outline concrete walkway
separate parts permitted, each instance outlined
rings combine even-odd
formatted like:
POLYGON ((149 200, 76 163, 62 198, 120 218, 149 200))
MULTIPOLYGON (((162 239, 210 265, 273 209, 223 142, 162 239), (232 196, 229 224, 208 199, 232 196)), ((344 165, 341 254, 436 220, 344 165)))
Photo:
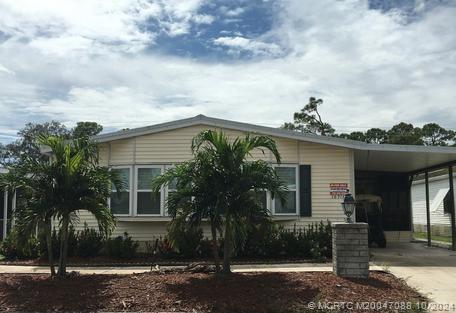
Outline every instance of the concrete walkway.
MULTIPOLYGON (((456 307, 456 252, 441 248, 435 247, 428 247, 422 243, 405 243, 403 244, 391 244, 385 249, 371 249, 372 259, 373 263, 389 271, 396 276, 404 279, 410 286, 415 288, 421 293, 433 301, 438 304, 454 304, 456 307)), ((449 312, 456 311, 454 309, 449 312)))
MULTIPOLYGON (((239 265, 233 265, 232 268, 233 272, 328 272, 332 271, 332 263, 305 263, 303 264, 261 264, 239 265)), ((129 274, 147 272, 153 270, 157 270, 153 267, 147 266, 138 266, 136 267, 68 267, 67 271, 75 271, 84 274, 129 274)), ((0 265, 0 273, 20 273, 24 274, 29 273, 42 273, 47 274, 50 272, 48 267, 42 266, 3 265, 0 265)), ((184 268, 182 266, 164 266, 160 269, 184 268)), ((381 266, 372 265, 370 269, 373 270, 382 270, 381 266)))

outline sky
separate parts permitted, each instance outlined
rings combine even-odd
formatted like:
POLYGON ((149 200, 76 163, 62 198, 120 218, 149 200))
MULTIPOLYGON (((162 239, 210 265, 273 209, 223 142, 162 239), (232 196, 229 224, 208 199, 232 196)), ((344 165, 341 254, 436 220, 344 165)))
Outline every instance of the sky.
POLYGON ((311 96, 324 99, 320 114, 340 132, 363 130, 373 127, 388 128, 402 120, 419 126, 432 121, 448 128, 456 128, 456 1, 452 0, 223 0, 120 0, 114 1, 72 0, 0 0, 0 143, 14 141, 17 131, 28 122, 60 121, 71 128, 78 121, 95 121, 103 125, 106 131, 143 126, 194 116, 198 114, 274 127, 291 120, 294 112, 300 110, 311 96))

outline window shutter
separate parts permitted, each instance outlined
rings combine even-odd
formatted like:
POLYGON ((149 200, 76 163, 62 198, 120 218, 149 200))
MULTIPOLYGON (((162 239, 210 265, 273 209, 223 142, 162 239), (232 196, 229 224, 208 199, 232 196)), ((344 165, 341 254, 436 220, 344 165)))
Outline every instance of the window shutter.
POLYGON ((312 215, 312 211, 311 204, 312 206, 311 197, 311 165, 299 165, 299 178, 300 182, 299 186, 300 202, 300 216, 308 217, 312 215))

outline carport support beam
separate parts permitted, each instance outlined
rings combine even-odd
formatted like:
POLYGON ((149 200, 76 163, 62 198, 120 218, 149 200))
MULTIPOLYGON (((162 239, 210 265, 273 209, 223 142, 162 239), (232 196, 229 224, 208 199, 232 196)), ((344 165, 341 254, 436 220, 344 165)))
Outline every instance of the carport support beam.
POLYGON ((429 189, 429 175, 427 170, 425 173, 425 186, 426 206, 426 210, 427 230, 427 244, 430 248, 431 244, 431 232, 430 213, 430 208, 429 189))
POLYGON ((452 250, 456 252, 456 221, 455 212, 456 214, 455 207, 455 195, 454 191, 453 172, 453 166, 449 166, 448 168, 449 176, 449 185, 450 191, 449 189, 450 194, 451 212, 451 222, 452 242, 452 250))

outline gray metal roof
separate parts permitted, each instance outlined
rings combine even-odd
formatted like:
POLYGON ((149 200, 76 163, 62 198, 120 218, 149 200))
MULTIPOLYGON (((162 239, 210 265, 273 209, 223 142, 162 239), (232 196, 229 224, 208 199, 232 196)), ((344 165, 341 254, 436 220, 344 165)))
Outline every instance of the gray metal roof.
POLYGON ((374 144, 345 139, 299 132, 284 129, 268 127, 233 121, 209 117, 202 115, 184 119, 143 127, 118 131, 95 136, 93 139, 98 142, 106 142, 161 132, 186 127, 197 125, 202 125, 242 131, 316 143, 352 149, 354 152, 354 166, 357 170, 380 171, 407 172, 412 172, 427 168, 434 167, 438 165, 456 161, 456 147, 421 146, 411 145, 379 144, 374 144))
POLYGON ((98 142, 105 142, 156 133, 175 129, 197 125, 203 125, 263 134, 285 138, 305 141, 336 146, 360 150, 379 151, 416 152, 425 152, 456 154, 456 147, 419 146, 413 145, 375 144, 340 138, 312 134, 277 128, 263 126, 210 117, 202 115, 198 115, 193 117, 149 126, 123 130, 94 136, 93 139, 98 142))

